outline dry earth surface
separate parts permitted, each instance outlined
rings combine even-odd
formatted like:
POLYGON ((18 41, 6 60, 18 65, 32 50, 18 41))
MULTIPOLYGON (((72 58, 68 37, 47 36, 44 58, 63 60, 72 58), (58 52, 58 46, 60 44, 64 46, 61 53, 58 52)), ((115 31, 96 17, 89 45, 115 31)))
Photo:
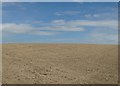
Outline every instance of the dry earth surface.
POLYGON ((90 84, 102 84, 100 83, 107 84, 113 84, 117 83, 118 77, 118 46, 116 45, 105 45, 85 44, 3 44, 2 51, 3 49, 2 55, 3 53, 3 79, 2 77, 3 82, 1 83, 8 84, 85 84, 83 83, 90 84))
POLYGON ((0 43, 0 86, 2 83, 2 45, 0 43))

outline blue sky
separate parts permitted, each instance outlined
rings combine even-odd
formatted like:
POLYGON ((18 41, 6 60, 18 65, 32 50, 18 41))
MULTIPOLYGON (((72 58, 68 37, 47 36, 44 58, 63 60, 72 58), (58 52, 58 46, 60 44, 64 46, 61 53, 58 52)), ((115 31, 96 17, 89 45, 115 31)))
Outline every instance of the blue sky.
POLYGON ((118 11, 117 6, 118 4, 114 2, 110 3, 109 2, 105 3, 106 2, 101 3, 95 2, 88 3, 88 2, 47 2, 37 2, 39 3, 33 2, 21 2, 17 3, 13 2, 4 2, 2 5, 2 42, 5 43, 77 43, 98 44, 117 44, 118 40, 118 35, 117 14, 118 11))
POLYGON ((119 2, 119 0, 2 0, 2 2, 119 2))

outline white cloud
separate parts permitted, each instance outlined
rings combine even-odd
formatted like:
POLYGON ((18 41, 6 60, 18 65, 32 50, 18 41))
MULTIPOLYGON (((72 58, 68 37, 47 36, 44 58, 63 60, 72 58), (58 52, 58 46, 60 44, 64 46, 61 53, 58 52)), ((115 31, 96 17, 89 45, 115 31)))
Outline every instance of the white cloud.
POLYGON ((4 35, 8 35, 8 36, 12 34, 24 34, 41 35, 53 35, 62 33, 64 31, 78 32, 79 30, 79 32, 88 31, 88 29, 92 29, 90 30, 91 32, 86 35, 89 36, 88 40, 84 40, 87 42, 94 43, 111 43, 113 44, 118 43, 118 38, 117 40, 118 36, 117 33, 116 33, 118 29, 118 24, 116 20, 107 21, 99 20, 101 21, 85 20, 75 20, 67 21, 60 19, 62 20, 54 20, 48 23, 49 22, 45 23, 44 21, 44 26, 40 27, 35 27, 35 24, 20 24, 10 23, 6 23, 0 24, 1 27, 2 25, 2 28, 0 28, 0 33, 2 30, 3 37, 4 35), (89 27, 95 27, 93 28, 87 28, 89 27))
POLYGON ((100 17, 100 15, 96 14, 94 14, 93 17, 100 17))
POLYGON ((79 27, 75 27, 74 25, 74 27, 70 26, 54 26, 50 27, 46 27, 42 28, 45 30, 58 31, 84 31, 84 28, 79 27))
POLYGON ((52 22, 53 24, 62 25, 66 23, 66 21, 61 19, 62 20, 53 20, 52 22))
MULTIPOLYGON (((56 25, 64 26, 64 27, 66 26, 67 28, 72 27, 70 28, 75 27, 82 27, 81 31, 82 30, 85 31, 89 31, 87 30, 91 28, 88 28, 85 27, 93 27, 95 28, 92 28, 91 29, 92 33, 91 32, 87 35, 89 36, 88 40, 83 40, 90 43, 103 43, 107 44, 105 43, 113 44, 117 44, 118 42, 118 34, 116 33, 118 29, 118 21, 116 20, 103 20, 105 21, 101 20, 97 21, 93 20, 95 21, 91 20, 74 20, 70 21, 60 20, 54 20, 52 23, 56 25)), ((79 31, 81 29, 75 29, 79 31)))
POLYGON ((90 14, 86 14, 85 17, 87 18, 89 18, 94 17, 90 14))
POLYGON ((19 24, 19 25, 12 23, 7 23, 2 25, 3 31, 13 33, 19 33, 17 34, 21 33, 25 33, 32 30, 33 29, 30 25, 26 24, 19 24))
POLYGON ((4 23, 6 24, 2 24, 2 30, 3 34, 7 35, 5 34, 9 35, 7 34, 29 34, 42 35, 52 35, 56 33, 52 32, 49 32, 40 30, 40 28, 34 27, 28 24, 20 24, 8 23, 4 23))
POLYGON ((77 23, 80 24, 82 26, 91 26, 95 27, 93 26, 98 27, 102 27, 114 29, 115 29, 119 28, 117 27, 118 25, 116 20, 106 21, 100 20, 102 21, 94 21, 84 20, 86 21, 82 20, 84 21, 76 21, 76 25, 77 23))
POLYGON ((83 27, 87 26, 92 27, 99 27, 103 28, 101 27, 113 29, 118 29, 118 22, 115 20, 107 20, 109 21, 105 20, 107 21, 99 20, 101 21, 86 20, 75 20, 69 21, 59 20, 55 20, 54 19, 53 24, 58 25, 60 24, 62 26, 75 27, 83 27))
POLYGON ((63 31, 84 31, 86 29, 87 31, 86 27, 94 27, 100 29, 98 28, 104 29, 104 28, 108 29, 117 30, 118 28, 118 26, 117 21, 113 20, 109 21, 99 21, 83 20, 74 20, 70 21, 60 20, 55 20, 53 21, 52 21, 48 24, 49 23, 45 23, 44 26, 40 27, 36 27, 30 24, 23 24, 7 23, 3 23, 2 26, 3 32, 9 34, 9 33, 14 34, 29 34, 44 35, 49 35, 56 34, 56 32, 63 31))
POLYGON ((3 33, 4 34, 28 34, 43 35, 53 35, 59 33, 59 31, 83 31, 84 29, 80 27, 77 27, 73 26, 75 27, 63 25, 63 23, 62 22, 64 21, 57 21, 58 20, 51 22, 51 26, 36 27, 29 24, 22 24, 8 23, 4 23, 1 25, 0 26, 2 26, 2 28, 0 29, 3 33), (56 22, 56 24, 61 22, 62 24, 62 26, 60 25, 55 25, 56 22))
POLYGON ((85 17, 88 18, 97 18, 101 16, 97 14, 96 14, 86 14, 85 17))
POLYGON ((46 31, 33 31, 32 34, 39 35, 51 35, 56 34, 58 33, 46 31))
POLYGON ((58 16, 67 15, 75 15, 81 13, 78 11, 66 11, 62 12, 57 12, 54 14, 58 16))
MULTIPOLYGON (((108 13, 101 13, 97 14, 99 13, 93 14, 85 14, 84 17, 87 18, 93 19, 104 20, 111 20, 116 19, 117 21, 118 17, 118 13, 116 12, 118 12, 118 8, 117 7, 115 8, 111 8, 110 11, 112 13, 106 12, 108 13)), ((106 10, 107 11, 108 11, 107 7, 106 10)), ((105 10, 105 9, 104 8, 104 10, 105 10)))

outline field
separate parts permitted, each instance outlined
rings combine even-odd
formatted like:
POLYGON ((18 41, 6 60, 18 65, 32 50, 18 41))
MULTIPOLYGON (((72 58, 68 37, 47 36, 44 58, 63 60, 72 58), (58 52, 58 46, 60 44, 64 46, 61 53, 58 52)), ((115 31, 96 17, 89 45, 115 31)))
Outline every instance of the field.
POLYGON ((2 83, 2 45, 0 45, 0 86, 2 83))
POLYGON ((116 45, 105 45, 85 44, 3 44, 2 49, 3 73, 2 78, 3 82, 1 83, 8 84, 85 84, 113 84, 117 83, 118 77, 118 46, 116 45))

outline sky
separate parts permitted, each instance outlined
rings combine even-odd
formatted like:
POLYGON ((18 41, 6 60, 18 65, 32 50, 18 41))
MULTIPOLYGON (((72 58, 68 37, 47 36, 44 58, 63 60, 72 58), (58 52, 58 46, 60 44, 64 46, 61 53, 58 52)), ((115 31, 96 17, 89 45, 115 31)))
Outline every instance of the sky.
POLYGON ((119 0, 2 0, 2 2, 119 2, 119 0))
POLYGON ((68 43, 97 44, 117 44, 118 42, 118 3, 114 2, 17 2, 3 2, 2 5, 2 23, 0 26, 2 26, 2 43, 68 43))

